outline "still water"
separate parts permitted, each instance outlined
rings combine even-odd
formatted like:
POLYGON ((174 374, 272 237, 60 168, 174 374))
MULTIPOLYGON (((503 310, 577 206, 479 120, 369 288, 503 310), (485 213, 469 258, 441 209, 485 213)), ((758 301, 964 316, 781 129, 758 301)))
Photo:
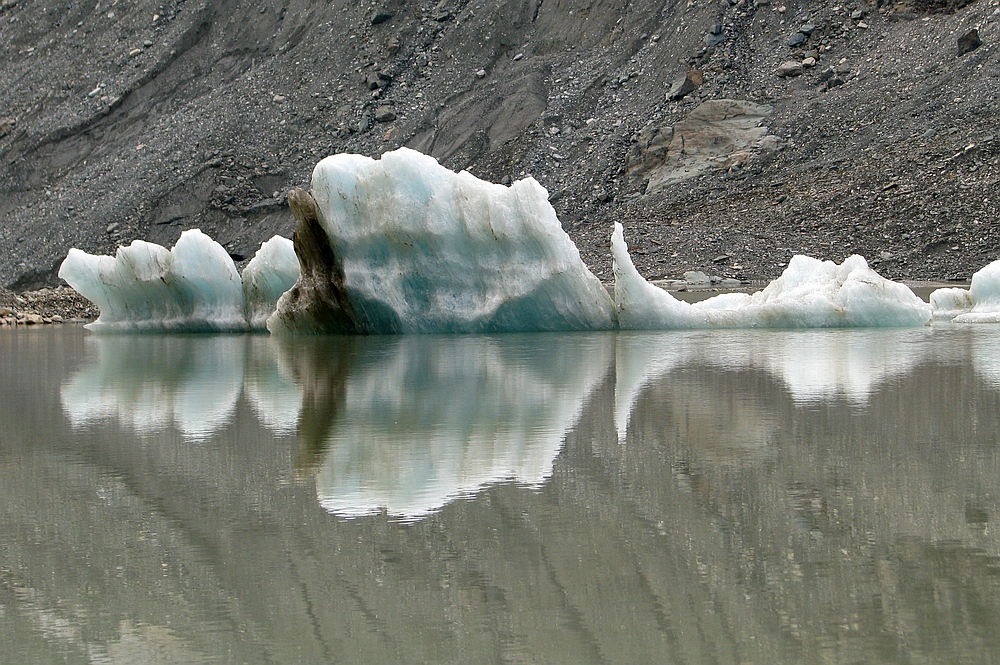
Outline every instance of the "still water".
POLYGON ((1000 653, 1000 327, 938 326, 917 330, 763 331, 305 339, 285 341, 264 336, 91 336, 75 328, 0 332, 0 661, 15 663, 994 663, 1000 653))

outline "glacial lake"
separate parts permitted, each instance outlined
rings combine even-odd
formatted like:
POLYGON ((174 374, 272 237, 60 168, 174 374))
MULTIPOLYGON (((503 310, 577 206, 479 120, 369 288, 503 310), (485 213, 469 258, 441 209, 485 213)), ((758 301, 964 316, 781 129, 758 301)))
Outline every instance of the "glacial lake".
POLYGON ((0 659, 13 663, 984 663, 1000 661, 1000 326, 939 325, 905 330, 739 331, 279 339, 263 336, 96 336, 75 327, 0 332, 0 659))

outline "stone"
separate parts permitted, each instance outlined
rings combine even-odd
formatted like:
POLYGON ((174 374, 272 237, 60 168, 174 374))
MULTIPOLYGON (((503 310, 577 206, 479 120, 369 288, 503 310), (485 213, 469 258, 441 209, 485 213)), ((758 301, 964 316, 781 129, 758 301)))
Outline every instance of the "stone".
POLYGON ((2 137, 8 133, 16 124, 16 119, 12 117, 0 117, 0 137, 2 137))
POLYGON ((693 285, 706 285, 711 284, 711 278, 705 273, 701 271, 687 271, 683 274, 683 278, 686 283, 693 285))
POLYGON ((829 90, 835 87, 841 86, 845 84, 845 80, 839 76, 834 76, 825 82, 824 90, 829 90))
POLYGON ((714 23, 710 29, 710 34, 721 35, 723 32, 723 25, 720 23, 714 23))
POLYGON ((696 90, 704 83, 704 76, 701 71, 692 69, 688 71, 682 76, 675 80, 672 85, 666 96, 668 101, 676 101, 696 90))
POLYGON ((966 54, 976 49, 983 44, 976 28, 970 30, 958 38, 957 42, 958 46, 958 55, 961 56, 966 54))
POLYGON ((383 88, 388 84, 388 80, 377 73, 370 73, 365 76, 365 84, 369 90, 377 90, 383 88))
POLYGON ((802 60, 802 66, 805 68, 813 68, 816 64, 816 59, 812 57, 807 57, 802 60))
POLYGON ((275 94, 272 98, 273 103, 279 103, 277 104, 283 103, 286 101, 286 97, 280 94, 275 94))
POLYGON ((765 117, 771 112, 771 108, 742 100, 719 99, 702 102, 682 120, 673 125, 648 125, 639 132, 626 159, 627 190, 652 193, 672 184, 685 181, 712 170, 747 161, 757 149, 756 145, 768 132, 767 127, 761 126, 765 117))
POLYGON ((705 43, 706 47, 712 47, 716 46, 720 44, 726 40, 726 36, 723 34, 709 33, 705 38, 705 43))
POLYGON ((922 139, 928 139, 932 138, 937 135, 937 130, 930 128, 924 132, 921 136, 922 139))
POLYGON ((485 78, 485 77, 487 73, 485 69, 481 69, 476 72, 476 77, 480 79, 485 78))
POLYGON ((811 35, 812 32, 815 31, 816 27, 815 25, 810 23, 806 23, 799 27, 799 32, 807 36, 811 35))
POLYGON ((858 9, 852 12, 850 16, 851 20, 861 20, 864 16, 864 10, 858 9))
POLYGON ((797 47, 801 45, 806 42, 808 36, 800 32, 796 32, 789 36, 786 40, 786 45, 792 48, 797 47))
POLYGON ((384 9, 380 9, 375 12, 371 20, 371 25, 377 25, 385 22, 389 20, 394 17, 394 13, 390 11, 384 9))
POLYGON ((786 61, 779 66, 776 73, 779 77, 785 77, 785 78, 798 76, 802 74, 803 70, 803 65, 798 61, 786 61))
POLYGON ((385 105, 377 107, 375 114, 375 120, 380 123, 390 122, 396 120, 397 116, 391 106, 385 105))

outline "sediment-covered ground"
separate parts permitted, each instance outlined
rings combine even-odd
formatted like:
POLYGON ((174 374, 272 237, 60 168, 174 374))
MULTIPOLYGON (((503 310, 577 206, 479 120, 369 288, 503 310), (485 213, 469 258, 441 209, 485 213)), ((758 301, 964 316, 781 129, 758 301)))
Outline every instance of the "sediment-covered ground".
POLYGON ((106 254, 138 237, 170 246, 184 229, 198 227, 216 238, 238 259, 251 256, 261 241, 294 227, 283 193, 308 181, 312 167, 323 155, 347 151, 374 156, 403 145, 434 155, 446 166, 502 183, 531 174, 545 186, 564 225, 599 278, 610 279, 609 239, 614 221, 623 221, 636 265, 647 278, 677 277, 689 270, 742 279, 774 278, 796 252, 836 261, 861 252, 881 274, 894 279, 963 279, 1000 255, 1000 84, 1000 0, 911 0, 881 4, 811 0, 563 0, 443 0, 439 2, 263 0, 259 3, 132 0, 63 3, 2 0, 0 6, 0 226, 0 285, 17 292, 57 285, 56 268, 71 246, 106 254))

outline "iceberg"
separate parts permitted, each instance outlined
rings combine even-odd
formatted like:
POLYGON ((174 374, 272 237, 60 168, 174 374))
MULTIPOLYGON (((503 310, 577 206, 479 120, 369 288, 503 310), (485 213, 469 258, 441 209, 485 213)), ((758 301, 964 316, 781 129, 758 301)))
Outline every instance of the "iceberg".
POLYGON ((279 300, 277 310, 268 321, 268 329, 277 332, 449 333, 594 330, 615 328, 613 305, 601 282, 586 268, 575 245, 562 228, 544 188, 530 177, 507 186, 485 182, 464 171, 457 174, 441 166, 435 159, 404 147, 376 159, 344 153, 322 159, 313 170, 311 195, 297 189, 288 199, 297 220, 296 247, 303 268, 297 285, 279 300))
POLYGON ((936 319, 950 319, 954 323, 1000 323, 1000 261, 994 261, 981 269, 973 275, 969 289, 953 288, 938 289, 931 293, 930 299, 936 319))
MULTIPOLYGON (((172 250, 139 240, 119 249, 115 257, 96 257, 72 248, 58 274, 102 310, 91 330, 237 331, 265 329, 277 334, 483 333, 558 331, 925 326, 932 318, 932 308, 904 286, 881 277, 858 255, 841 264, 795 255, 782 275, 757 294, 727 293, 696 303, 684 303, 641 277, 630 259, 622 225, 616 223, 611 244, 615 280, 613 298, 582 260, 578 249, 562 228, 542 186, 530 177, 507 186, 485 182, 464 171, 453 173, 430 157, 402 147, 377 159, 344 153, 322 159, 313 170, 311 192, 293 189, 287 199, 297 223, 294 242, 277 236, 263 244, 241 276, 223 247, 196 229, 185 232, 172 250)), ((957 293, 937 293, 937 310, 959 313, 957 320, 1000 320, 1000 266, 978 272, 970 295, 972 307, 957 293)))
POLYGON ((100 317, 86 327, 96 332, 121 331, 145 331, 226 332, 262 329, 267 315, 273 311, 280 293, 290 287, 297 275, 297 261, 290 241, 276 236, 264 244, 248 266, 248 283, 244 283, 231 257, 221 245, 196 228, 183 232, 171 251, 157 244, 139 240, 119 249, 114 257, 93 255, 71 248, 57 275, 100 308, 100 317))
POLYGON ((885 279, 869 268, 863 257, 856 255, 849 257, 841 264, 798 255, 793 257, 783 274, 762 290, 753 294, 735 293, 722 294, 697 303, 686 303, 648 282, 638 273, 629 256, 622 225, 616 222, 612 240, 613 267, 615 278, 614 299, 618 323, 622 330, 653 330, 719 328, 819 328, 842 327, 904 327, 925 325, 932 319, 931 307, 904 285, 885 279))

